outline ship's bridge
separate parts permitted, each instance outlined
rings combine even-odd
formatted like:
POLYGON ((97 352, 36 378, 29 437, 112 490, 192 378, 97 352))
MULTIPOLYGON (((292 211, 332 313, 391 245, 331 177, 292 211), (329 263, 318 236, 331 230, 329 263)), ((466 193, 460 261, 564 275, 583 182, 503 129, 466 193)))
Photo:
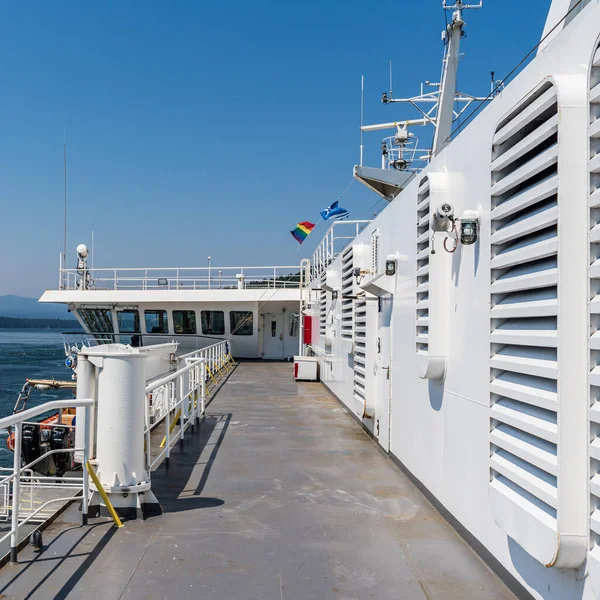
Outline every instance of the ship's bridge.
POLYGON ((146 346, 174 341, 178 343, 178 352, 183 353, 202 348, 223 340, 229 340, 235 355, 242 358, 289 359, 298 352, 300 340, 300 306, 304 275, 299 265, 285 266, 198 267, 164 268, 88 268, 86 253, 81 252, 77 269, 60 268, 59 290, 46 290, 40 302, 65 304, 77 319, 90 343, 121 343, 136 346, 146 346))

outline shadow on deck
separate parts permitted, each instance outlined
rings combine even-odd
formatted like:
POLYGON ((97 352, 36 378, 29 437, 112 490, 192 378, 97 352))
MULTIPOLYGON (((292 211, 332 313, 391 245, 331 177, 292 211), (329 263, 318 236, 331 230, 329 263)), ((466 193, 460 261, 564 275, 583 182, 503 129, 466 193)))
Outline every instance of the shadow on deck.
POLYGON ((265 600, 302 599, 327 600, 395 600, 399 597, 420 600, 507 600, 515 597, 478 558, 410 482, 375 445, 321 384, 295 384, 289 363, 242 363, 232 374, 207 410, 206 420, 186 437, 183 447, 175 446, 168 466, 163 463, 152 473, 152 487, 166 513, 145 522, 131 521, 120 531, 104 520, 85 528, 78 526, 78 510, 73 506, 46 531, 46 549, 37 556, 28 548, 20 554, 20 563, 0 569, 0 597, 24 599, 74 598, 130 599, 149 598, 265 600))

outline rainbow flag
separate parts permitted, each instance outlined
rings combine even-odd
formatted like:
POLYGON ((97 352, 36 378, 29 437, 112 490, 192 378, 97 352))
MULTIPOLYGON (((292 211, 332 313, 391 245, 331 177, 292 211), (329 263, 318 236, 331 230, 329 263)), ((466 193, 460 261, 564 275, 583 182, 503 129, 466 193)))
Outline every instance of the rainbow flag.
POLYGON ((306 238, 311 232, 315 226, 313 223, 306 221, 297 224, 296 228, 290 232, 295 239, 301 244, 305 241, 306 238))

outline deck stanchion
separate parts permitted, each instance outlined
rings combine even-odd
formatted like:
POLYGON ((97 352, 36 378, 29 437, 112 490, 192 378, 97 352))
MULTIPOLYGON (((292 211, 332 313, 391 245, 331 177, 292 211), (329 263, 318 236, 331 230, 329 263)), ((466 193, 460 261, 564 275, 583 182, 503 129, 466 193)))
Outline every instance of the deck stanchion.
POLYGON ((166 464, 170 463, 169 462, 170 454, 170 434, 171 430, 170 415, 170 410, 167 410, 166 414, 165 425, 166 423, 165 433, 166 453, 166 464))
POLYGON ((205 411, 206 389, 206 379, 203 374, 201 381, 201 412, 204 417, 205 411))
MULTIPOLYGON (((89 477, 85 469, 82 475, 83 482, 82 501, 82 525, 84 526, 88 524, 88 512, 89 490, 89 477)), ((89 460, 89 441, 90 417, 91 407, 87 407, 84 411, 84 436, 83 459, 84 464, 87 464, 89 460)))
POLYGON ((22 423, 20 422, 15 425, 14 432, 14 450, 13 465, 14 473, 13 484, 11 526, 11 534, 10 563, 17 563, 19 523, 20 478, 21 463, 22 431, 22 423))
MULTIPOLYGON (((179 438, 180 446, 183 447, 184 443, 184 416, 182 407, 180 410, 180 414, 179 423, 180 427, 179 438)), ((181 385, 179 385, 176 391, 176 398, 179 397, 178 403, 182 401, 183 390, 181 385)), ((181 376, 180 378, 180 384, 181 384, 181 376)))
POLYGON ((146 423, 145 438, 146 464, 149 472, 150 471, 152 462, 151 457, 151 452, 150 417, 150 412, 149 399, 147 394, 144 394, 145 404, 145 425, 146 423))

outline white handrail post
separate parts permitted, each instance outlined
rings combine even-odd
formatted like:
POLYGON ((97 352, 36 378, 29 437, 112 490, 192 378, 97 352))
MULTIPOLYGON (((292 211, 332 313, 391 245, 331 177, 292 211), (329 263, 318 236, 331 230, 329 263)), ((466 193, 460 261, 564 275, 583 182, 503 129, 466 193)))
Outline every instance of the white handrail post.
POLYGON ((19 522, 19 512, 21 467, 22 423, 18 422, 14 428, 14 448, 13 467, 14 473, 13 484, 11 526, 11 534, 10 563, 17 563, 19 522))
POLYGON ((167 408, 165 423, 166 425, 165 435, 166 443, 166 464, 168 464, 170 456, 170 439, 171 419, 170 408, 167 408))
POLYGON ((146 427, 145 434, 146 456, 146 460, 148 472, 149 473, 151 469, 151 447, 150 442, 151 442, 150 419, 150 406, 148 394, 144 394, 145 406, 145 417, 146 427))
POLYGON ((190 401, 190 392, 191 388, 189 379, 190 371, 187 372, 189 373, 180 375, 180 382, 181 394, 183 398, 182 412, 184 417, 184 421, 189 422, 190 411, 189 407, 190 401), (188 386, 184 386, 186 374, 188 378, 188 386))
POLYGON ((183 446, 184 442, 184 416, 183 387, 181 384, 182 377, 180 375, 179 380, 179 385, 176 384, 177 380, 173 380, 176 385, 176 398, 178 398, 178 404, 181 403, 180 415, 179 419, 180 431, 179 435, 180 437, 180 445, 183 446))
POLYGON ((206 381, 204 365, 207 363, 203 359, 201 373, 202 373, 201 380, 201 410, 203 417, 205 413, 206 388, 206 381))
POLYGON ((117 288, 117 279, 116 268, 113 273, 113 278, 114 276, 113 283, 113 289, 116 290, 117 288))
POLYGON ((89 433, 90 425, 90 417, 91 407, 87 407, 84 412, 84 436, 83 459, 83 475, 82 508, 82 525, 84 526, 88 524, 88 511, 89 489, 89 477, 86 466, 89 460, 89 441, 90 437, 89 433))

